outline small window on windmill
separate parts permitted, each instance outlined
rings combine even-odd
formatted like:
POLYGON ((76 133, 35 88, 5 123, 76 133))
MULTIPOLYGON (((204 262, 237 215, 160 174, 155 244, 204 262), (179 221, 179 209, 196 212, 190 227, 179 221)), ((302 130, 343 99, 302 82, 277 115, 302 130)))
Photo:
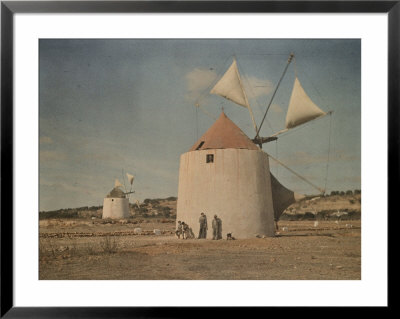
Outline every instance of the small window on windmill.
POLYGON ((195 149, 198 150, 203 146, 204 142, 205 141, 201 141, 197 148, 195 149))
POLYGON ((214 161, 214 154, 207 154, 206 157, 206 163, 213 163, 214 161))

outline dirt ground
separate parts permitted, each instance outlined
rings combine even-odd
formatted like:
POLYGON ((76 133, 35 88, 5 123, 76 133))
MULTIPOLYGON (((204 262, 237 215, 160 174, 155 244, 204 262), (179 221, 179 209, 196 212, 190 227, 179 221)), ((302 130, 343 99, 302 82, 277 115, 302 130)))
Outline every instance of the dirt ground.
POLYGON ((39 279, 44 280, 125 280, 188 280, 255 280, 361 280, 361 220, 333 221, 319 221, 318 225, 314 225, 314 221, 279 221, 279 231, 276 237, 218 241, 190 239, 186 240, 178 240, 174 234, 175 222, 147 222, 139 225, 130 223, 102 224, 98 221, 86 220, 41 220, 40 224, 39 269, 39 279), (140 235, 134 234, 133 229, 140 226, 143 231, 140 235), (161 229, 161 235, 155 235, 152 229, 161 229))

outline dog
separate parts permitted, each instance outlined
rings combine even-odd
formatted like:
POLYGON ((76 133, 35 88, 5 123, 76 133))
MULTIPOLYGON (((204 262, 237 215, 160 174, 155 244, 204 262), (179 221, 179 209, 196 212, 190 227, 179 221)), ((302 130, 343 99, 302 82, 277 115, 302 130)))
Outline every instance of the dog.
POLYGON ((227 240, 235 240, 235 237, 232 236, 232 233, 227 233, 227 240))

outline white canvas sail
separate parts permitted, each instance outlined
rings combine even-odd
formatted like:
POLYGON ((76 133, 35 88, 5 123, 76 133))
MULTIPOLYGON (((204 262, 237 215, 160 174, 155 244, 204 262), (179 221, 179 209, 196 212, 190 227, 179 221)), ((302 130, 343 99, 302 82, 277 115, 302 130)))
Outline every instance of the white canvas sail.
POLYGON ((128 173, 126 173, 128 179, 131 185, 132 185, 134 180, 134 176, 128 173))
POLYGON ((236 60, 234 59, 232 64, 221 78, 210 91, 211 94, 215 94, 223 97, 235 103, 248 109, 250 114, 251 119, 255 130, 257 133, 257 127, 252 110, 249 104, 246 94, 242 85, 238 68, 236 60))
POLYGON ((115 188, 119 187, 123 187, 123 186, 119 180, 117 178, 115 181, 115 185, 114 186, 115 188))
POLYGON ((219 95, 239 105, 247 108, 248 104, 246 96, 244 91, 242 87, 239 72, 237 66, 236 60, 234 60, 232 64, 221 78, 215 85, 211 90, 210 93, 214 94, 219 95))
POLYGON ((323 116, 327 114, 318 107, 309 97, 304 90, 299 81, 297 77, 296 77, 291 97, 290 99, 288 111, 286 117, 286 128, 288 129, 293 128, 297 126, 312 120, 318 117, 323 116))

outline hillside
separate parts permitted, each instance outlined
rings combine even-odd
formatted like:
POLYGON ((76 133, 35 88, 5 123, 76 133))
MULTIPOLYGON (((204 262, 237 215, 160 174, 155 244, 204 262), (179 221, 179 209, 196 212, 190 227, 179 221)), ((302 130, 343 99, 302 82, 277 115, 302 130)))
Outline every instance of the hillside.
MULTIPOLYGON (((176 218, 176 211, 177 197, 169 197, 164 199, 146 199, 138 205, 130 202, 130 213, 131 217, 143 217, 145 218, 152 217, 176 218)), ((102 218, 102 206, 94 206, 90 207, 86 206, 85 207, 60 209, 53 211, 45 211, 39 212, 39 219, 56 218, 102 218)))
MULTIPOLYGON (((359 219, 361 214, 361 194, 347 194, 342 195, 334 195, 319 197, 307 197, 291 205, 284 213, 281 217, 282 220, 288 219, 292 220, 305 219, 329 219, 336 218, 347 219, 345 218, 359 219)), ((155 217, 160 218, 175 218, 177 207, 177 197, 169 197, 164 199, 145 199, 142 203, 136 204, 130 203, 130 213, 132 218, 136 217, 151 218, 155 217)), ((86 207, 62 209, 54 211, 39 212, 40 219, 53 218, 102 218, 102 206, 93 206, 91 207, 86 207)))
POLYGON ((282 220, 288 219, 292 220, 303 219, 357 219, 361 218, 361 194, 347 194, 342 195, 334 195, 318 197, 308 198, 307 197, 289 206, 281 217, 282 220))

